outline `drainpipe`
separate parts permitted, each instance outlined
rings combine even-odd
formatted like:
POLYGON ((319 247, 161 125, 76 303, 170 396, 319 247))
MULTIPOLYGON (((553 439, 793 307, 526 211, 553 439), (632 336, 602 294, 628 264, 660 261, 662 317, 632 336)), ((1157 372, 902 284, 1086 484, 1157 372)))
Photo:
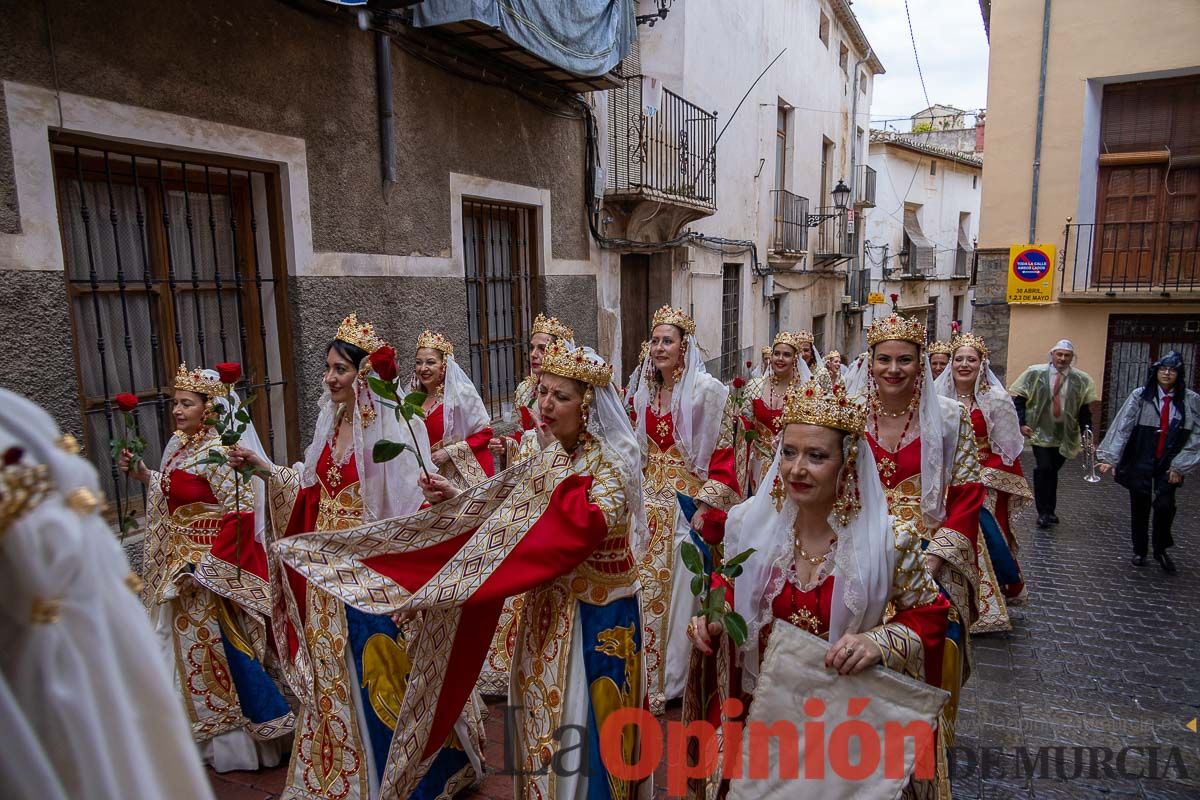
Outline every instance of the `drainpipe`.
MULTIPOLYGON (((857 197, 857 108, 858 104, 860 67, 872 57, 873 47, 869 47, 864 57, 856 61, 854 67, 854 77, 852 85, 852 94, 853 92, 850 137, 851 146, 850 169, 850 180, 849 187, 851 191, 850 200, 851 208, 854 208, 857 197)), ((854 255, 855 264, 859 261, 857 249, 854 255)), ((863 142, 869 146, 869 125, 868 128, 868 138, 863 142)), ((862 220, 856 219, 856 226, 863 224, 862 220)))
POLYGON ((1044 115, 1050 21, 1051 17, 1051 0, 1044 0, 1044 5, 1038 100, 1035 133, 1035 146, 1032 177, 1029 234, 1028 243, 1036 242, 1037 208, 1040 173, 1040 160, 1044 115))
POLYGON ((396 184, 395 135, 391 51, 389 35, 381 31, 376 31, 377 88, 379 113, 381 158, 383 179, 386 184, 396 184))

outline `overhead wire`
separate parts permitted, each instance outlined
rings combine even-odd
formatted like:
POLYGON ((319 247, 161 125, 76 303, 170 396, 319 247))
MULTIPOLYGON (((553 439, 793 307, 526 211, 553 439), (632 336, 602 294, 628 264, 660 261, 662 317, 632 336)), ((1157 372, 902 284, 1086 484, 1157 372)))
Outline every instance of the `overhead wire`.
POLYGON ((908 0, 904 0, 904 3, 910 39, 913 48, 914 58, 924 97, 927 107, 933 107, 929 99, 918 54, 908 0))

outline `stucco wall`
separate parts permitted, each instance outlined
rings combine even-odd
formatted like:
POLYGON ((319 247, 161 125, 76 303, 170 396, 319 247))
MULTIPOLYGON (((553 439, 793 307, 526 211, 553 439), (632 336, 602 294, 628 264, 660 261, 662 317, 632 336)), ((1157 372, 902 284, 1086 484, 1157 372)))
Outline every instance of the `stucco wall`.
POLYGON ((77 383, 72 330, 65 283, 60 272, 0 271, 0 327, 5 333, 0 339, 0 386, 24 395, 47 410, 62 430, 80 434, 82 427, 76 391, 77 383))

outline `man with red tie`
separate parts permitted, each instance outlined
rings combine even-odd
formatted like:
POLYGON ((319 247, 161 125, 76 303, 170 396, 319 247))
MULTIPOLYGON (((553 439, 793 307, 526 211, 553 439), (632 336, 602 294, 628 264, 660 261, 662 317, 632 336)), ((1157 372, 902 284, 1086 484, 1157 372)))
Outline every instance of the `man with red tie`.
POLYGON ((1185 476, 1200 463, 1200 435, 1197 430, 1200 413, 1200 395, 1187 388, 1182 356, 1171 350, 1151 366, 1145 384, 1133 391, 1115 418, 1097 452, 1101 472, 1106 474, 1115 467, 1115 479, 1129 490, 1131 502, 1131 524, 1135 566, 1144 566, 1151 537, 1151 517, 1153 555, 1167 573, 1177 571, 1166 550, 1173 545, 1171 527, 1176 511, 1175 493, 1185 476))
POLYGON ((1092 425, 1092 420, 1099 397, 1095 381, 1087 373, 1073 367, 1076 354, 1074 344, 1063 338, 1050 350, 1048 362, 1028 367, 1010 387, 1022 432, 1029 439, 1035 459, 1033 479, 1038 528, 1045 529, 1059 522, 1056 511, 1058 473, 1065 461, 1077 457, 1082 450, 1081 433, 1092 425))

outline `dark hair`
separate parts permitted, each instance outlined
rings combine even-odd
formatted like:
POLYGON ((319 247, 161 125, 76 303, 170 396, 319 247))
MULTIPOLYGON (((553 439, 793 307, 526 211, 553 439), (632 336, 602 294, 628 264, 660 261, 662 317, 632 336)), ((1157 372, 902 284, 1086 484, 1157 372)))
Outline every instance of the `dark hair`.
MULTIPOLYGON (((1181 419, 1187 421, 1186 409, 1184 401, 1187 387, 1185 366, 1181 363, 1176 369, 1176 378, 1172 391, 1172 402, 1179 414, 1181 419)), ((1149 367, 1141 397, 1142 401, 1158 407, 1158 390, 1157 373, 1164 365, 1157 361, 1149 367)))
POLYGON ((327 356, 330 351, 334 351, 341 357, 352 364, 356 370, 360 368, 364 360, 369 356, 368 352, 357 346, 339 339, 332 340, 327 348, 327 356))

